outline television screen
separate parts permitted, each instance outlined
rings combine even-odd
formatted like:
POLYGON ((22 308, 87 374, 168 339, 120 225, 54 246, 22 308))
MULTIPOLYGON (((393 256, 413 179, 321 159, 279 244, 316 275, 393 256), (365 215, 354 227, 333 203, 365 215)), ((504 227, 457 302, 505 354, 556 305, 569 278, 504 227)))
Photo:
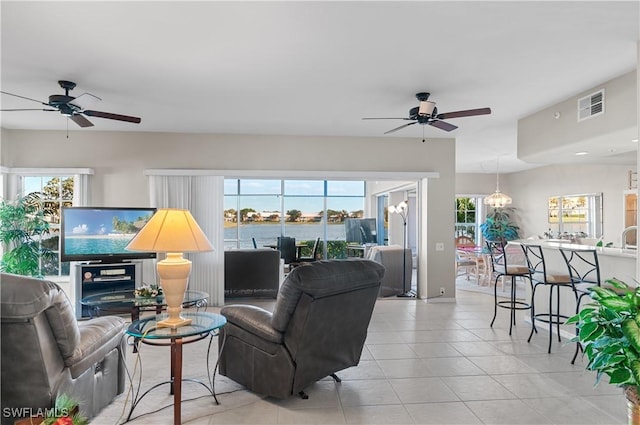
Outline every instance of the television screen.
POLYGON ((347 218, 345 222, 346 243, 369 244, 373 244, 377 243, 376 218, 347 218))
POLYGON ((61 261, 86 261, 119 262, 132 259, 155 258, 157 253, 127 251, 125 248, 130 241, 152 216, 155 212, 156 208, 127 208, 105 207, 63 207, 61 221, 61 261))

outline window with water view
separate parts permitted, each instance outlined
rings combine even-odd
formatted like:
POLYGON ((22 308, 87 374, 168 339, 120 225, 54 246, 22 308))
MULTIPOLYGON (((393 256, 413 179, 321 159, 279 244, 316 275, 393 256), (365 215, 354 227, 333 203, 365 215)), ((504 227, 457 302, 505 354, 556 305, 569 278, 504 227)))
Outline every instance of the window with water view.
POLYGON ((365 191, 365 181, 288 180, 252 179, 225 179, 224 212, 224 233, 225 249, 253 247, 253 242, 259 248, 275 245, 278 236, 293 236, 297 242, 307 242, 308 248, 303 248, 301 255, 309 255, 314 241, 320 236, 322 247, 321 252, 326 253, 328 258, 346 258, 345 219, 350 218, 363 218, 365 191))

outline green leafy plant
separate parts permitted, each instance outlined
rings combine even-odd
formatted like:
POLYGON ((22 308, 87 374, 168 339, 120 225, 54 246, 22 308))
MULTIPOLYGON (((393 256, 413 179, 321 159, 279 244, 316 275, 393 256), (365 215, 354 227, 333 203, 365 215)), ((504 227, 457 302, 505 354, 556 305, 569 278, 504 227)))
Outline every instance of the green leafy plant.
POLYGON ((145 285, 134 290, 134 297, 142 297, 149 298, 154 297, 154 298, 163 294, 162 288, 155 284, 145 285))
POLYGON ((56 399, 54 408, 43 422, 43 425, 87 425, 88 422, 87 418, 80 414, 77 401, 65 394, 61 394, 56 399))
POLYGON ((510 217, 514 210, 513 208, 491 208, 487 214, 484 222, 480 226, 484 239, 490 241, 505 241, 514 240, 519 238, 519 228, 510 217))
POLYGON ((608 375, 610 384, 627 387, 637 390, 640 383, 640 301, 640 287, 631 288, 624 282, 614 278, 606 281, 613 289, 595 286, 590 289, 590 294, 593 301, 585 306, 580 312, 567 320, 566 324, 575 324, 578 330, 577 336, 573 339, 580 342, 588 360, 587 369, 597 371, 596 384, 600 381, 603 375, 608 375))
POLYGON ((41 208, 39 193, 34 193, 18 198, 12 202, 4 200, 0 203, 0 241, 6 247, 0 263, 0 270, 4 272, 32 276, 40 276, 40 263, 55 258, 53 252, 39 244, 42 236, 49 234, 49 225, 41 208))

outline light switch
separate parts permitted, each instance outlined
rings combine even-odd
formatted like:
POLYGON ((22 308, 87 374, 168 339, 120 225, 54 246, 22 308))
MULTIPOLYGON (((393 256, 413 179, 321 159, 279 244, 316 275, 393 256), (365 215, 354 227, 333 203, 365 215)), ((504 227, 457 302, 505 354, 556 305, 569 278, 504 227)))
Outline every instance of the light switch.
POLYGON ((440 242, 437 242, 435 246, 436 251, 444 251, 444 243, 440 242))

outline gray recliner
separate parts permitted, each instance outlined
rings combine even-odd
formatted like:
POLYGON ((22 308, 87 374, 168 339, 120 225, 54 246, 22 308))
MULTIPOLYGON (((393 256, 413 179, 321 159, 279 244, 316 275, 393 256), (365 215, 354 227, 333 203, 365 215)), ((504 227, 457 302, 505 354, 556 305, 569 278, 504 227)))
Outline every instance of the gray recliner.
POLYGON ((330 260, 307 263, 296 268, 290 273, 280 289, 273 313, 258 307, 247 305, 230 305, 222 308, 221 312, 227 319, 228 323, 221 331, 219 342, 220 373, 241 384, 254 392, 283 399, 298 393, 304 395, 303 390, 314 382, 331 375, 341 370, 358 364, 385 268, 374 261, 358 259, 354 260, 330 260))
MULTIPOLYGON (((1 369, 1 404, 4 412, 21 412, 28 414, 25 408, 37 409, 52 408, 58 395, 66 394, 78 402, 80 412, 90 419, 112 401, 115 396, 123 392, 125 384, 124 352, 125 346, 124 331, 125 321, 119 317, 102 317, 78 323, 75 318, 69 299, 56 283, 44 280, 9 274, 0 274, 1 369), (12 411, 4 408, 17 408, 12 411)), ((13 424, 18 417, 2 414, 2 424, 13 424)))

